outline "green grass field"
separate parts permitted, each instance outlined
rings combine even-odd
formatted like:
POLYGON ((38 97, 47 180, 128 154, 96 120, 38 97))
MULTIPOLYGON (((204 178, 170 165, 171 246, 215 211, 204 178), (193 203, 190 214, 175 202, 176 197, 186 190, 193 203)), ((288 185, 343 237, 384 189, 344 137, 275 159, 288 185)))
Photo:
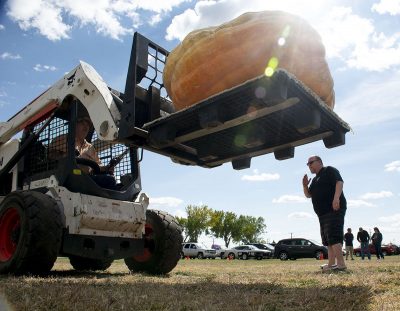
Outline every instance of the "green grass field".
POLYGON ((1 276, 0 281, 0 310, 152 310, 316 310, 400 310, 400 256, 391 256, 380 262, 356 259, 348 262, 349 271, 344 273, 322 274, 318 265, 327 262, 310 259, 303 259, 294 261, 264 260, 260 261, 254 260, 180 260, 176 268, 167 276, 157 277, 141 274, 130 274, 123 261, 116 261, 106 272, 84 273, 74 271, 66 258, 58 258, 50 276, 46 278, 1 276))

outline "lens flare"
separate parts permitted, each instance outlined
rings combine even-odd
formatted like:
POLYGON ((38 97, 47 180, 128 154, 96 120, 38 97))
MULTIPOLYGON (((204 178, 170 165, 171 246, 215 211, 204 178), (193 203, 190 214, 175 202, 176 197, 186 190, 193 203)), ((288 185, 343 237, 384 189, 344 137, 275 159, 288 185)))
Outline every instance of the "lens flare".
POLYGON ((288 38, 290 33, 290 26, 288 25, 286 25, 281 34, 281 35, 278 40, 278 45, 281 46, 285 45, 286 43, 286 38, 288 38))
POLYGON ((290 32, 290 25, 286 25, 286 26, 283 31, 282 33, 282 37, 285 38, 287 38, 289 36, 290 32))
POLYGON ((239 147, 243 147, 246 141, 246 137, 243 135, 240 134, 235 136, 234 141, 235 146, 239 147))
POLYGON ((255 89, 255 94, 256 98, 262 99, 263 98, 266 96, 266 89, 262 86, 260 86, 255 89))
POLYGON ((266 69, 265 70, 265 74, 267 77, 271 77, 274 73, 275 69, 277 68, 279 63, 278 58, 274 57, 272 57, 269 61, 266 69))

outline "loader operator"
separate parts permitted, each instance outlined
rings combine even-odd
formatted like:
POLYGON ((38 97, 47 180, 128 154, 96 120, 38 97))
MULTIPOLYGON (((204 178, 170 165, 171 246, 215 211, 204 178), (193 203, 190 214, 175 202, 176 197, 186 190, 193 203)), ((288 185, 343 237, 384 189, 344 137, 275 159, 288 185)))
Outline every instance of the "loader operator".
MULTIPOLYGON (((89 117, 85 116, 82 116, 77 118, 75 141, 75 150, 77 157, 94 161, 99 165, 101 174, 95 175, 91 167, 84 165, 79 165, 79 167, 84 174, 88 174, 100 187, 113 190, 117 190, 116 181, 113 175, 114 171, 114 167, 104 166, 99 158, 94 146, 85 139, 93 125, 89 117)), ((58 159, 67 156, 67 134, 63 134, 55 138, 51 143, 49 147, 50 154, 48 155, 53 159, 58 159)))

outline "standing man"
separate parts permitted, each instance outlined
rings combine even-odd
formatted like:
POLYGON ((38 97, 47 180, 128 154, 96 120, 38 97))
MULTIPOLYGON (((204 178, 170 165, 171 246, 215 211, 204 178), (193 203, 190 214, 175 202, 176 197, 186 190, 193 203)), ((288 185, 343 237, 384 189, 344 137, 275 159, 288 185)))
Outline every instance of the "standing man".
POLYGON ((362 260, 364 260, 365 254, 366 254, 369 260, 371 260, 371 256, 369 248, 369 243, 370 237, 367 231, 360 227, 358 232, 357 237, 358 242, 360 242, 362 260))
POLYGON ((349 228, 348 227, 347 232, 344 236, 345 245, 346 249, 346 260, 348 260, 348 256, 350 253, 351 259, 352 260, 354 260, 353 255, 353 244, 354 236, 353 236, 351 228, 349 228))
POLYGON ((376 227, 374 227, 374 233, 371 238, 373 244, 375 248, 377 259, 377 260, 384 259, 384 256, 382 252, 381 246, 383 238, 382 234, 378 228, 376 227))
POLYGON ((323 245, 328 246, 328 264, 323 266, 323 271, 327 272, 332 270, 341 271, 347 270, 344 260, 342 251, 344 218, 347 207, 346 199, 343 193, 343 180, 339 172, 336 168, 330 166, 324 167, 320 156, 311 156, 308 160, 307 165, 311 173, 317 175, 311 180, 306 173, 302 181, 304 194, 307 198, 311 198, 314 210, 319 219, 321 236, 323 245))

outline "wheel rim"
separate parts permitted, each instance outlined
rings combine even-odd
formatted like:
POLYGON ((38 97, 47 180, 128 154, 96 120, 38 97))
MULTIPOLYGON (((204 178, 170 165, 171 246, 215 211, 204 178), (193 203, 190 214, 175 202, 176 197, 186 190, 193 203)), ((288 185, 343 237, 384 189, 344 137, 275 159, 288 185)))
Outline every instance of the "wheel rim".
POLYGON ((155 247, 154 234, 153 227, 149 224, 145 224, 144 246, 143 252, 142 254, 133 256, 134 259, 139 262, 147 262, 153 255, 153 254, 155 247))
POLYGON ((17 208, 9 208, 0 218, 0 261, 5 262, 9 260, 14 254, 16 250, 18 242, 20 231, 20 218, 17 208))
POLYGON ((285 253, 281 253, 280 255, 280 259, 285 260, 287 259, 287 254, 285 253))

